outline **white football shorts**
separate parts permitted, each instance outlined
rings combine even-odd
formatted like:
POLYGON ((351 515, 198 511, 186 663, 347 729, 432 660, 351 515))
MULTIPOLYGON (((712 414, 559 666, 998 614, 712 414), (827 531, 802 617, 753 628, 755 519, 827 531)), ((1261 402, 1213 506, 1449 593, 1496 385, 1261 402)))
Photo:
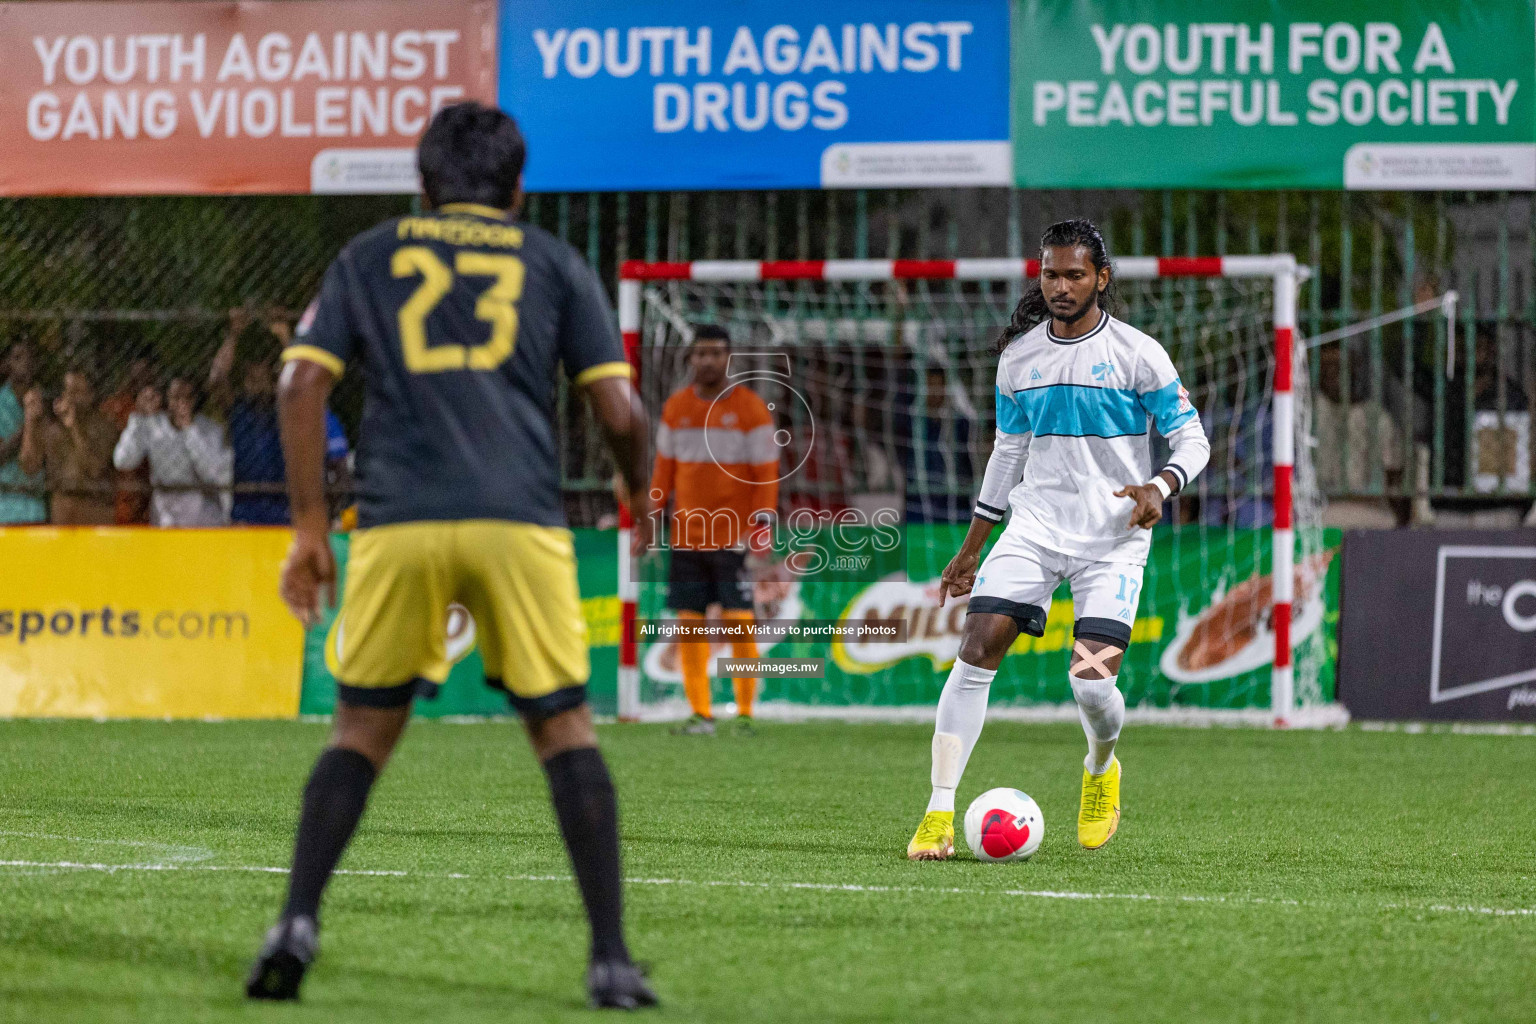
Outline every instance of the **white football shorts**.
POLYGON ((1069 584, 1074 603, 1076 638, 1102 640, 1123 648, 1128 646, 1141 592, 1144 565, 1131 563, 1098 561, 1067 555, 1042 546, 1014 529, 1007 529, 980 566, 970 598, 968 613, 1001 613, 1014 619, 1023 633, 1042 636, 1052 595, 1063 580, 1069 584))

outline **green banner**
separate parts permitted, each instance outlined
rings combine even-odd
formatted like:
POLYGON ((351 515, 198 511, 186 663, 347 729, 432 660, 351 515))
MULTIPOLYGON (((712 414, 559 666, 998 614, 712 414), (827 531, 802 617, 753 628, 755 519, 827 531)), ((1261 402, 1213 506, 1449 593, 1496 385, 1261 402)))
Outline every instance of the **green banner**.
MULTIPOLYGON (((1184 528, 1178 531, 1160 529, 1155 536, 1131 644, 1118 676, 1131 706, 1243 709, 1269 706, 1273 637, 1269 629, 1269 531, 1184 528)), ((908 574, 875 582, 800 584, 772 610, 759 609, 759 616, 783 619, 905 619, 909 634, 904 644, 763 643, 765 657, 827 658, 825 678, 763 680, 762 699, 814 705, 932 705, 958 652, 966 607, 965 599, 937 606, 938 576, 965 536, 966 524, 907 527, 908 574)), ((1298 560, 1294 631, 1299 695, 1309 703, 1334 699, 1340 532, 1326 531, 1320 553, 1298 560)), ((1019 637, 990 691, 993 706, 1070 702, 1068 671, 1074 616, 1069 589, 1064 585, 1054 597, 1043 637, 1019 637)), ((679 691, 681 676, 675 643, 657 643, 643 650, 640 662, 652 700, 679 691)), ((642 591, 641 614, 645 619, 665 617, 665 586, 647 585, 642 591)), ((716 680, 716 697, 730 700, 729 681, 716 680)))
MULTIPOLYGON (((620 605, 617 593, 617 535, 614 531, 576 530, 574 536, 582 604, 588 628, 592 667, 589 695, 595 713, 611 715, 616 713, 618 644, 620 636, 620 605)), ((474 635, 474 624, 460 608, 449 615, 449 655, 455 660, 447 680, 434 700, 417 700, 414 713, 428 717, 505 715, 511 713, 504 695, 485 685, 484 669, 474 635)), ((336 613, 332 608, 322 623, 306 633, 300 715, 330 714, 335 708, 336 682, 325 664, 324 643, 336 613)), ((345 586, 349 536, 340 533, 331 539, 339 570, 338 600, 345 586)))
POLYGON ((1016 183, 1025 188, 1205 188, 1530 189, 1536 186, 1536 15, 1529 0, 1234 0, 1216 6, 1203 0, 1015 0, 1012 27, 1013 144, 1016 183))

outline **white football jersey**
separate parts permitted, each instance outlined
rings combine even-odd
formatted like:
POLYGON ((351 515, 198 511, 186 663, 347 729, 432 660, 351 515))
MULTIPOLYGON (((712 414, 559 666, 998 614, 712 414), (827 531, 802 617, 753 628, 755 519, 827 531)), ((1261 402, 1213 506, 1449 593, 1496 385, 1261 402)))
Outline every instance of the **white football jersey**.
POLYGON ((1154 338, 1104 313, 1095 329, 1078 339, 1057 338, 1048 320, 1011 342, 999 359, 996 381, 997 439, 975 515, 1000 522, 1004 497, 1013 514, 1009 527, 1041 545, 1068 555, 1096 560, 1145 564, 1152 532, 1129 526, 1134 500, 1113 495, 1124 486, 1145 484, 1153 477, 1149 429, 1153 425, 1173 446, 1168 468, 1184 488, 1208 461, 1209 447, 1197 413, 1167 353, 1154 338))

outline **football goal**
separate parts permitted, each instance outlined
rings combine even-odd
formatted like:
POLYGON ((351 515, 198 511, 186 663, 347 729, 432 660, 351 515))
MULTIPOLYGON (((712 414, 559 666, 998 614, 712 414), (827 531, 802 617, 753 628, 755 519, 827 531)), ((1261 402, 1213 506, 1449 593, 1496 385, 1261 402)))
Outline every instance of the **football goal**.
MULTIPOLYGON (((762 714, 916 717, 930 713, 958 648, 964 600, 937 605, 937 579, 963 537, 993 438, 995 339, 1039 265, 1034 259, 987 259, 629 262, 622 267, 618 309, 626 348, 651 415, 688 380, 687 347, 697 324, 719 324, 732 334, 729 385, 752 387, 773 409, 781 451, 780 509, 828 515, 893 510, 904 534, 901 563, 868 578, 780 579, 758 589, 757 616, 771 626, 757 643, 764 657, 823 658, 822 676, 761 680, 762 714), (867 619, 905 619, 907 636, 899 643, 802 639, 786 623, 867 619)), ((1209 468, 1167 506, 1155 537, 1121 681, 1129 705, 1147 715, 1233 717, 1282 725, 1329 717, 1334 694, 1330 609, 1337 609, 1337 542, 1325 536, 1310 455, 1305 350, 1295 339, 1297 290, 1306 273, 1289 254, 1181 258, 1123 258, 1114 262, 1114 315, 1157 338, 1168 351, 1206 426, 1213 447, 1209 468)), ((621 543, 624 630, 618 695, 621 718, 666 717, 683 709, 677 651, 670 642, 638 643, 634 621, 667 617, 664 551, 630 564, 627 529, 621 543)), ((1071 602, 1064 589, 1052 603, 1044 637, 1020 637, 992 688, 995 713, 1044 716, 1070 713, 1071 602)))

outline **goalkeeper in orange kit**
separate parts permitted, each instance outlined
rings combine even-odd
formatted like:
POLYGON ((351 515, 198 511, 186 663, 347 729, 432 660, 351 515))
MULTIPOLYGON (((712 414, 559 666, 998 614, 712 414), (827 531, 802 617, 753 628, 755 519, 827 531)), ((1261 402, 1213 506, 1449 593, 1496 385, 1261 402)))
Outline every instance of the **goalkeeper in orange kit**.
MULTIPOLYGON (((757 526, 769 520, 778 507, 779 451, 772 414, 762 398, 742 384, 729 384, 730 337, 726 329, 713 325, 696 325, 687 357, 692 376, 688 384, 671 395, 664 405, 657 437, 651 496, 660 510, 673 501, 668 603, 682 623, 702 625, 710 604, 720 604, 727 625, 752 624, 754 584, 747 571, 748 540, 757 526)), ((678 644, 685 689, 693 714, 674 732, 691 735, 714 735, 710 688, 709 641, 693 637, 678 644)), ((756 678, 734 677, 738 733, 749 735, 756 678)), ((733 658, 756 658, 756 641, 749 636, 732 638, 733 658)))

